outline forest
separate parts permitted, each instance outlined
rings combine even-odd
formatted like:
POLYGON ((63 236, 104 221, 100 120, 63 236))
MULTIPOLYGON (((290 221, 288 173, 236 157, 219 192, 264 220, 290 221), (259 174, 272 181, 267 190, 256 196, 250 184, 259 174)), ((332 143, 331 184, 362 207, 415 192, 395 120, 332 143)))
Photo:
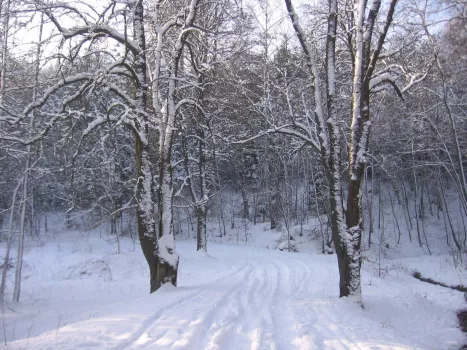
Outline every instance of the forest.
POLYGON ((72 0, 0 0, 0 259, 3 344, 9 348, 108 349, 458 349, 467 342, 461 330, 467 280, 467 3, 463 0, 72 0))

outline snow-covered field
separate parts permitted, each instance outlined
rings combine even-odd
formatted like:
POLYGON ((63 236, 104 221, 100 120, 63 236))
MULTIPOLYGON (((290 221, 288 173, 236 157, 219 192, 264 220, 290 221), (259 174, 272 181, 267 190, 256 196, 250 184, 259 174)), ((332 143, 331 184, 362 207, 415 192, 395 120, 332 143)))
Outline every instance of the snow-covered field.
MULTIPOLYGON (((315 349, 459 349, 465 339, 457 324, 456 311, 465 306, 462 293, 421 282, 409 276, 413 269, 447 276, 449 255, 425 256, 385 260, 381 267, 370 259, 363 266, 363 281, 364 310, 349 301, 338 298, 338 273, 335 255, 320 255, 314 252, 291 253, 262 248, 266 239, 256 246, 253 238, 275 236, 260 226, 249 244, 208 244, 209 254, 195 253, 195 241, 177 241, 181 257, 179 287, 166 287, 148 296, 148 270, 138 244, 126 238, 121 243, 121 254, 116 254, 116 242, 110 243, 96 233, 62 232, 28 241, 22 287, 21 304, 6 303, 3 307, 1 338, 7 349, 315 349)), ((11 269, 8 290, 11 294, 13 269, 11 269)))

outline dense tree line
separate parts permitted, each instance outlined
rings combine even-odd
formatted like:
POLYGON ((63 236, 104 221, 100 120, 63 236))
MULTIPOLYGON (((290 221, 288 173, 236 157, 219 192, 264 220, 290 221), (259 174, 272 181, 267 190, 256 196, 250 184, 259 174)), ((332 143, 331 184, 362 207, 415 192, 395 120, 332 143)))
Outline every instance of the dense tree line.
MULTIPOLYGON (((296 7, 294 0, 284 0, 280 11, 266 0, 251 5, 233 0, 119 1, 111 0, 95 5, 79 1, 72 3, 42 0, 1 1, 0 138, 0 219, 3 240, 18 243, 17 280, 14 299, 19 300, 22 250, 25 234, 36 235, 47 229, 47 212, 64 211, 67 224, 72 229, 76 215, 93 215, 95 225, 108 222, 111 233, 118 237, 136 231, 150 269, 150 289, 152 293, 165 283, 177 284, 178 256, 174 241, 180 225, 178 214, 184 210, 196 221, 197 250, 207 251, 206 220, 218 221, 220 235, 226 235, 226 227, 236 225, 236 215, 246 224, 269 221, 272 229, 285 226, 290 244, 290 226, 303 224, 307 216, 319 217, 322 252, 336 251, 340 274, 340 295, 361 298, 360 276, 362 241, 371 246, 374 221, 373 203, 368 188, 382 182, 388 187, 391 200, 404 208, 409 238, 430 249, 423 227, 426 214, 436 215, 445 223, 447 244, 462 255, 466 248, 466 226, 453 225, 446 198, 449 188, 458 193, 462 216, 467 215, 467 189, 464 153, 467 148, 465 100, 466 60, 465 3, 448 1, 420 2, 407 0, 373 1, 327 0, 296 7), (241 209, 227 211, 229 199, 226 189, 236 189, 241 195, 241 209), (135 217, 136 223, 125 228, 125 218, 135 217)), ((3 296, 7 263, 4 264, 1 292, 3 296)), ((403 243, 405 234, 399 230, 397 244, 403 243)))

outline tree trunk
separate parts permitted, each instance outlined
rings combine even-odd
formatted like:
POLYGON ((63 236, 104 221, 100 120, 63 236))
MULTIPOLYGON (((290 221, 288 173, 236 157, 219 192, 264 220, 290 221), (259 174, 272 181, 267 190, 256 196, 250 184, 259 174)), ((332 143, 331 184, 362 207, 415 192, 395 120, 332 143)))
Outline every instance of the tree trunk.
POLYGON ((280 216, 279 207, 281 198, 280 197, 280 192, 276 191, 277 192, 274 192, 270 199, 269 205, 269 209, 271 226, 270 225, 271 230, 275 229, 278 227, 279 221, 278 223, 278 219, 280 216))
POLYGON ((135 137, 136 141, 135 149, 136 161, 136 165, 138 173, 137 200, 138 204, 137 211, 137 222, 139 239, 142 250, 150 269, 150 293, 156 291, 160 286, 157 280, 157 275, 158 265, 156 256, 157 246, 157 242, 156 227, 154 215, 154 201, 153 203, 154 193, 153 178, 149 161, 149 152, 148 145, 141 142, 138 137, 135 137))
POLYGON ((341 195, 340 154, 340 148, 337 144, 339 141, 339 135, 335 124, 329 123, 330 148, 331 152, 328 165, 324 163, 328 180, 330 194, 331 230, 335 246, 340 276, 339 288, 340 290, 340 297, 353 297, 361 304, 361 280, 360 276, 361 260, 360 250, 362 233, 360 223, 361 208, 360 203, 360 181, 350 179, 349 184, 346 218, 346 222, 344 222, 344 210, 341 195))
POLYGON ((206 252, 207 250, 206 226, 206 212, 205 208, 203 204, 199 204, 195 209, 197 220, 197 251, 202 251, 206 252))
POLYGON ((248 197, 244 184, 241 184, 241 190, 243 206, 243 214, 242 218, 245 219, 249 219, 249 204, 248 197))
POLYGON ((9 259, 11 247, 13 232, 13 226, 15 207, 17 193, 23 181, 22 177, 18 182, 18 183, 13 193, 11 204, 9 221, 8 238, 6 250, 4 260, 2 271, 2 276, 0 288, 0 302, 3 302, 4 298, 5 291, 6 285, 6 279, 8 271, 9 259))
MULTIPOLYGON (((136 141, 136 156, 139 179, 137 190, 137 196, 138 206, 137 210, 138 232, 140 243, 142 250, 150 269, 150 293, 154 292, 161 287, 162 284, 169 283, 176 285, 177 279, 178 257, 170 247, 174 245, 173 239, 162 239, 163 235, 158 236, 156 230, 156 224, 154 215, 155 205, 153 198, 155 198, 153 179, 149 157, 149 148, 139 140, 136 141)), ((169 222, 168 227, 159 222, 159 230, 166 231, 172 229, 172 234, 173 232, 170 201, 168 211, 166 206, 160 204, 167 200, 167 195, 161 195, 159 211, 160 215, 159 221, 169 222)))
MULTIPOLYGON (((361 208, 357 211, 352 211, 349 216, 348 208, 346 217, 347 223, 345 228, 338 226, 339 230, 338 234, 342 237, 346 237, 345 245, 341 240, 340 244, 336 244, 336 252, 338 256, 340 275, 341 279, 340 284, 340 297, 344 297, 351 296, 356 297, 359 302, 361 302, 361 252, 360 254, 361 246, 362 229, 359 224, 354 225, 355 221, 360 222, 361 220, 361 208)), ((360 197, 359 188, 357 189, 358 184, 352 181, 349 187, 349 199, 354 201, 354 196, 360 197)), ((335 214, 331 214, 331 219, 335 221, 335 214)), ((330 210, 333 211, 332 205, 330 210)))
MULTIPOLYGON (((206 222, 208 199, 209 201, 208 192, 206 170, 205 138, 205 135, 202 124, 204 119, 204 115, 200 110, 198 113, 198 123, 197 132, 198 138, 199 164, 198 162, 200 193, 198 201, 199 203, 195 209, 197 213, 197 250, 207 251, 206 222)), ((194 188, 192 186, 192 195, 196 201, 196 193, 194 188)), ((203 102, 203 91, 200 94, 200 101, 203 102)), ((199 78, 201 84, 203 82, 202 78, 199 78)), ((191 180, 189 185, 192 185, 191 180)))
POLYGON ((340 278, 339 287, 340 291, 339 296, 344 297, 355 296, 359 301, 361 300, 360 273, 361 261, 359 249, 359 240, 349 240, 346 242, 344 238, 348 235, 352 237, 361 237, 361 232, 358 226, 347 230, 343 222, 342 208, 339 202, 341 197, 334 195, 335 191, 331 191, 330 201, 331 205, 331 229, 337 255, 340 278))
POLYGON ((175 242, 173 232, 173 192, 170 145, 163 154, 160 155, 159 197, 159 220, 158 261, 157 282, 162 284, 166 283, 170 283, 177 286, 177 275, 178 271, 179 257, 175 249, 175 242))
POLYGON ((30 146, 28 146, 27 153, 26 170, 24 176, 22 185, 23 187, 22 201, 20 221, 20 228, 18 244, 18 251, 16 268, 15 279, 14 291, 13 296, 13 301, 19 302, 20 293, 21 287, 21 280, 23 260, 24 246, 24 242, 25 220, 27 199, 28 185, 29 172, 30 158, 31 157, 30 150, 30 146))

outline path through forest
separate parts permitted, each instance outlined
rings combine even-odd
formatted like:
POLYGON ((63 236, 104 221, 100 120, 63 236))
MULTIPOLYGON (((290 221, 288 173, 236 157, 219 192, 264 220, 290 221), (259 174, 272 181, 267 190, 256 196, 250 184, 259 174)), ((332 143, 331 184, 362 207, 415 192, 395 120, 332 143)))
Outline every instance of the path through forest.
MULTIPOLYGON (((19 325, 16 330, 16 341, 8 342, 8 348, 59 349, 278 349, 456 349, 463 336, 456 327, 455 312, 448 309, 461 302, 462 294, 420 282, 407 274, 388 274, 384 279, 375 277, 373 272, 365 271, 363 279, 365 302, 365 310, 349 301, 338 299, 338 274, 335 256, 290 253, 224 245, 211 245, 209 255, 193 252, 193 243, 181 242, 180 284, 178 288, 168 287, 152 295, 130 298, 140 290, 126 290, 124 285, 133 282, 128 264, 117 265, 113 260, 112 281, 102 282, 87 267, 87 274, 80 272, 80 283, 74 280, 72 288, 63 286, 74 298, 67 306, 47 307, 34 314, 32 310, 21 310, 24 319, 7 316, 7 323, 27 324, 28 320, 35 319, 31 332, 26 326, 22 336, 19 325), (88 303, 84 293, 101 293, 93 296, 92 311, 85 310, 88 303)), ((122 255, 111 255, 112 259, 130 259, 122 255)))

